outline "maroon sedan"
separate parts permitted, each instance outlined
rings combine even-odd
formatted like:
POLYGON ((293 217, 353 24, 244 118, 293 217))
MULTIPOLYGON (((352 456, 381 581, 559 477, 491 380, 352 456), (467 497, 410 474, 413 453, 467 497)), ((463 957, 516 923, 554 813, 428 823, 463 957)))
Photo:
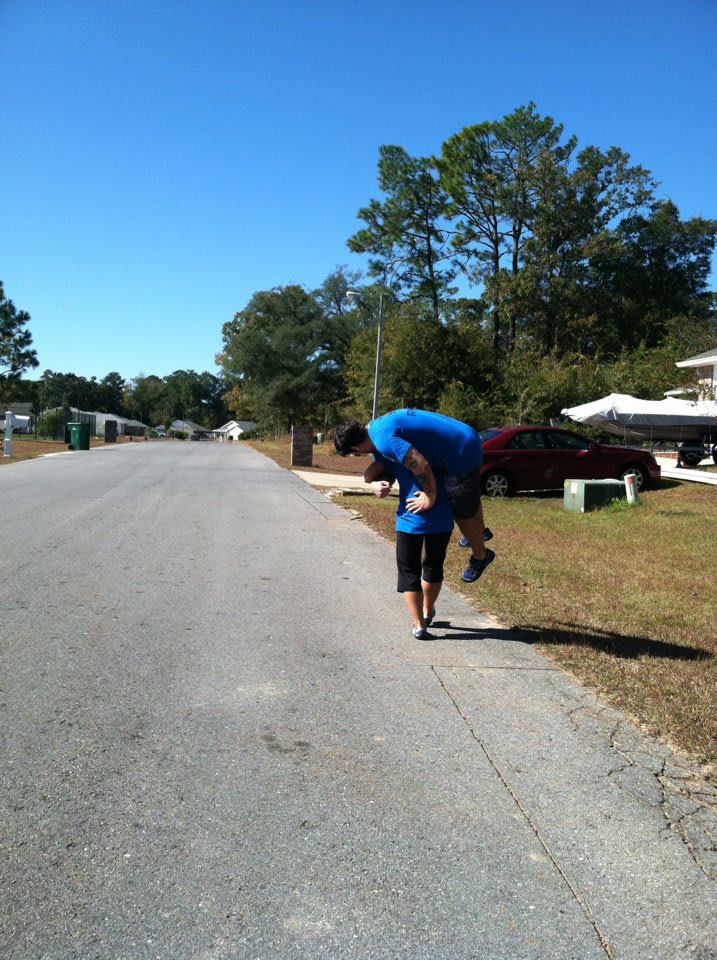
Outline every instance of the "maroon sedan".
POLYGON ((643 489, 660 480, 660 468, 652 454, 643 449, 599 444, 565 429, 543 426, 511 426, 487 429, 480 434, 483 445, 482 488, 486 496, 507 497, 518 491, 560 489, 566 479, 624 479, 627 474, 635 474, 638 489, 643 489))

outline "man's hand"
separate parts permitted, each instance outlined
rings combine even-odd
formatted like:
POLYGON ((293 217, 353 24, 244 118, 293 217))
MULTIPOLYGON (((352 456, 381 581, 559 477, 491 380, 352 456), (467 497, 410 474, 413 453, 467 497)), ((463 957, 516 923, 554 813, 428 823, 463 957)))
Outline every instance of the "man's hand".
POLYGON ((428 509, 434 505, 437 496, 436 481, 431 466, 424 456, 415 448, 411 446, 402 463, 415 477, 418 484, 422 489, 419 493, 407 499, 407 509, 411 512, 420 512, 428 509))
POLYGON ((376 497, 382 499, 389 496, 392 484, 384 480, 379 480, 371 482, 372 491, 376 497))
POLYGON ((423 491, 418 491, 415 495, 406 499, 406 508, 408 512, 415 513, 422 512, 428 509, 430 509, 433 504, 427 494, 423 491))

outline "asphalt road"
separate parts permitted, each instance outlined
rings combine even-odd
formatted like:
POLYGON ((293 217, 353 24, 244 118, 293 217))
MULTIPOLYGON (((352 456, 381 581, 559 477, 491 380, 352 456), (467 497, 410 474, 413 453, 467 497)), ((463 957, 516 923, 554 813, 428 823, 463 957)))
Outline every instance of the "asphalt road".
MULTIPOLYGON (((443 592, 434 643, 415 642, 395 583, 393 548, 301 480, 240 444, 148 442, 59 456, 0 468, 2 531, 0 543, 0 957, 100 960, 312 960, 318 958, 465 960, 715 960, 717 951, 717 796, 695 781, 693 770, 566 678, 519 638, 479 615, 451 590, 443 592)), ((496 531, 497 561, 488 575, 500 575, 501 535, 496 531)))

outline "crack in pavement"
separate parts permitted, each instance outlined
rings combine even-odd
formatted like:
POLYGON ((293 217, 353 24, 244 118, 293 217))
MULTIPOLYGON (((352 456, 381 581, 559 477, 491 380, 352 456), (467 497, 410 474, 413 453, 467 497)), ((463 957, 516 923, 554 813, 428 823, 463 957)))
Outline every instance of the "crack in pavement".
MULTIPOLYGON (((717 789, 702 777, 699 767, 679 757, 668 746, 647 739, 629 720, 611 708, 599 704, 594 695, 586 692, 578 706, 567 712, 567 716, 574 728, 583 732, 597 721, 601 725, 613 721, 608 737, 609 746, 620 760, 608 774, 609 780, 618 788, 628 793, 641 803, 660 810, 666 822, 665 829, 675 832, 682 840, 697 866, 710 879, 717 880, 717 789)), ((605 736, 599 729, 594 729, 595 736, 605 736)))
POLYGON ((601 946, 609 960, 617 960, 616 955, 607 937, 601 928, 575 878, 570 877, 558 861, 533 818, 512 788, 505 775, 479 735, 468 717, 463 711, 446 684, 438 673, 436 667, 432 665, 432 670, 442 688, 463 721, 471 735, 482 751, 487 760, 529 826, 551 862, 567 887, 593 929, 601 946))

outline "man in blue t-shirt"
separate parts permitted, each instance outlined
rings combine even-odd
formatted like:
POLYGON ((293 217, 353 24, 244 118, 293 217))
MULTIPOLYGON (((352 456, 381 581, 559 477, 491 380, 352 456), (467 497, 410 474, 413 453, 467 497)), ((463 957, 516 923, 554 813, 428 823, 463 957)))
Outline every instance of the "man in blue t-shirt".
POLYGON ((440 414, 408 408, 388 413, 365 425, 352 421, 339 425, 333 433, 336 450, 343 456, 353 452, 379 454, 390 463, 402 465, 412 473, 421 490, 406 503, 410 512, 419 513, 431 508, 437 499, 437 478, 441 479, 458 525, 470 545, 472 553, 469 564, 461 578, 468 583, 475 582, 495 557, 494 552, 484 546, 485 529, 480 493, 480 469, 482 461, 482 448, 479 434, 466 424, 440 414))

